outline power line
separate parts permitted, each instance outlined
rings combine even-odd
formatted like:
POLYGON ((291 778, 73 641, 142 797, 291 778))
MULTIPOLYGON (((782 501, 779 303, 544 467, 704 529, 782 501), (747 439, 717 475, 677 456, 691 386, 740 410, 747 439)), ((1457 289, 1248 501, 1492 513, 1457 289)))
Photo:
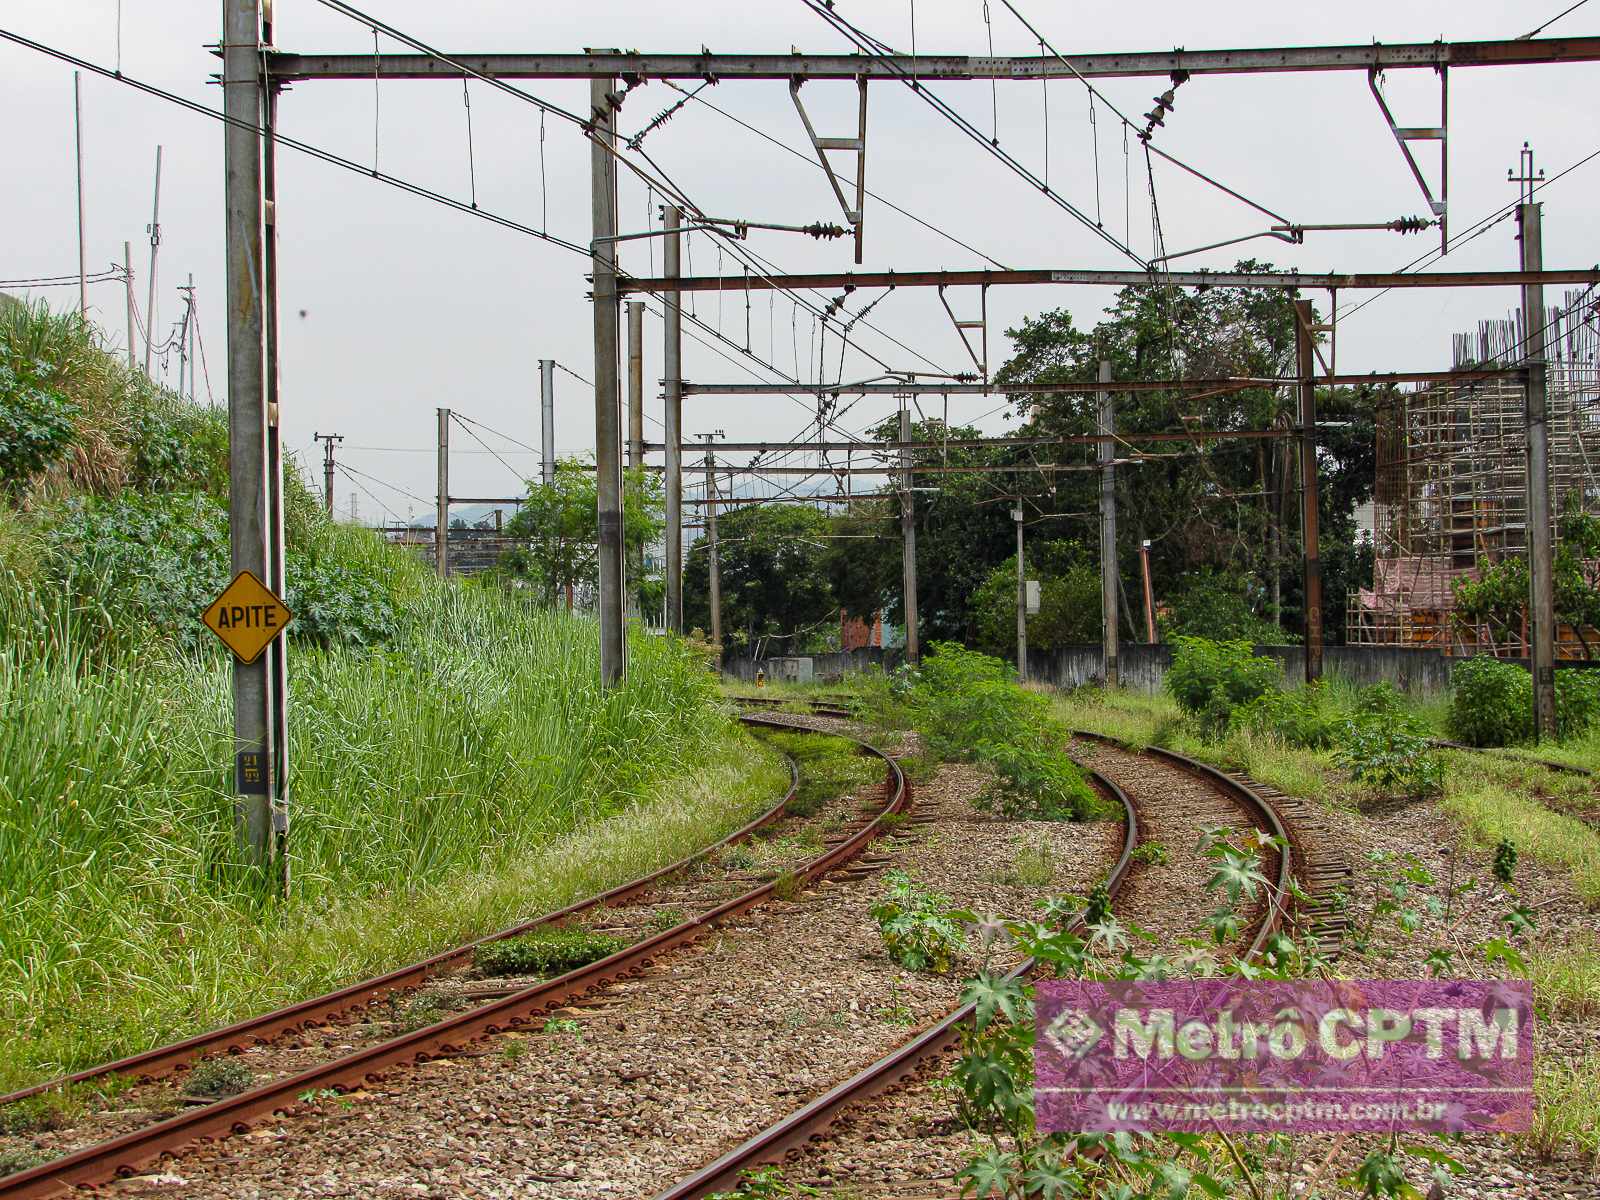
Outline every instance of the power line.
MULTIPOLYGON (((867 188, 866 195, 919 225, 1002 270, 1007 269, 1004 264, 933 223, 926 220, 903 208, 872 189, 867 188)), ((697 93, 686 93, 688 97, 790 154, 822 170, 826 170, 815 157, 791 146, 763 130, 720 107, 697 93)), ((662 79, 664 85, 679 91, 684 90, 673 81, 662 79)))
POLYGON ((1518 40, 1529 40, 1550 26, 1584 5, 1589 0, 1578 0, 1578 1, 1527 33, 1522 35, 1518 40))
MULTIPOLYGON (((405 192, 587 257, 588 247, 541 231, 514 219, 448 196, 416 183, 391 175, 274 130, 273 141, 324 162, 379 181, 405 192)), ((0 27, 0 37, 24 47, 228 125, 248 130, 260 136, 263 132, 259 125, 233 117, 167 90, 0 27)))
POLYGON ((1065 197, 1051 189, 1048 183, 980 131, 953 107, 930 91, 892 58, 893 50, 850 23, 820 0, 801 0, 806 6, 857 45, 862 52, 882 62, 916 94, 978 144, 1098 237, 1142 267, 1149 264, 1127 245, 1107 231, 1065 197))
MULTIPOLYGON (((1513 214, 1521 200, 1510 202, 1493 211, 1449 239, 1448 248, 1455 248, 1481 235, 1513 214)), ((1548 178, 1534 181, 1531 191, 1538 192, 1600 157, 1599 147, 1548 178)), ((1399 268, 1396 273, 1406 273, 1414 269, 1421 270, 1441 259, 1447 251, 1445 247, 1431 249, 1399 268)), ((1376 300, 1390 293, 1393 288, 1384 288, 1354 305, 1342 318, 1347 319, 1376 300)))
MULTIPOLYGON (((1125 129, 1139 130, 1109 98, 1095 88, 1020 12, 1010 0, 1000 1, 1035 38, 1085 86, 1092 98, 1097 98, 1120 119, 1125 129)), ((1245 196, 1196 168, 1151 145, 1151 137, 1141 136, 1149 151, 1258 211, 1284 224, 1290 224, 1288 219, 1245 196)))

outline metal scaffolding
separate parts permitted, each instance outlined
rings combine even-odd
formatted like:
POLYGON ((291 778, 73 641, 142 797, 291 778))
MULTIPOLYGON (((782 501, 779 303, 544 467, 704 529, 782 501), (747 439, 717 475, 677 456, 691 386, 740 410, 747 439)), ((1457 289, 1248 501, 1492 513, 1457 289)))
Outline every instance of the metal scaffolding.
MULTIPOLYGON (((1511 558, 1526 558, 1528 491, 1524 387, 1513 378, 1432 383, 1397 395, 1379 409, 1374 507, 1374 586, 1349 595, 1346 638, 1350 643, 1432 646, 1453 654, 1485 653, 1521 657, 1527 654, 1526 618, 1507 624, 1465 621, 1456 615, 1457 582, 1479 580, 1487 568, 1511 558)), ((1592 509, 1600 504, 1600 334, 1594 290, 1569 291, 1562 306, 1546 310, 1549 409, 1550 489, 1557 514, 1570 502, 1592 509)), ((1504 319, 1480 321, 1476 331, 1453 337, 1453 363, 1461 368, 1520 359, 1529 333, 1521 310, 1504 319)), ((1584 657, 1580 640, 1569 626, 1556 631, 1559 657, 1584 657)))

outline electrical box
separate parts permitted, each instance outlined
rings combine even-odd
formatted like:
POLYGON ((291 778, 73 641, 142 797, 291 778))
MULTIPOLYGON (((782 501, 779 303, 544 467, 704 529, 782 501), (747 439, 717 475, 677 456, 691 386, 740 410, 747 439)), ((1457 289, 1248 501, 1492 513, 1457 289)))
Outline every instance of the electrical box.
POLYGON ((1041 586, 1039 580, 1025 580, 1025 610, 1028 615, 1034 615, 1040 611, 1041 603, 1041 586))

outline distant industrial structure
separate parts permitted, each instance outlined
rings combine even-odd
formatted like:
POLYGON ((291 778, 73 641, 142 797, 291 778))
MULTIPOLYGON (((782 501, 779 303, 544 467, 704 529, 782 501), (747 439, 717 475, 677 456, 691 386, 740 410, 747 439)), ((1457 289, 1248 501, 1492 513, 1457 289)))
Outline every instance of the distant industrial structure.
MULTIPOLYGON (((1526 557, 1528 548, 1525 392, 1519 379, 1496 379, 1432 383, 1397 395, 1378 412, 1373 533, 1375 556, 1373 587, 1350 594, 1346 641, 1357 644, 1429 646, 1451 653, 1526 657, 1528 636, 1526 617, 1507 624, 1466 620, 1457 610, 1456 584, 1481 579, 1487 569, 1510 558, 1526 557)), ((1550 492, 1557 521, 1566 504, 1600 505, 1600 339, 1594 290, 1568 292, 1563 306, 1546 311, 1550 492)), ((1521 310, 1506 319, 1481 321, 1476 332, 1454 336, 1453 366, 1463 368, 1518 360, 1529 333, 1521 310)), ((1558 657, 1586 657, 1579 632, 1568 626, 1557 629, 1558 657)))

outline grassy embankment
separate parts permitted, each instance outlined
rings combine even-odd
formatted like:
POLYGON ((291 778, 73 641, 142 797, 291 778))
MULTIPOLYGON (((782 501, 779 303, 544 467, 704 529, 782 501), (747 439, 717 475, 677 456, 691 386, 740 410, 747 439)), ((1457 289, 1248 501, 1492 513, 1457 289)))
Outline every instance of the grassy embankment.
POLYGON ((316 993, 554 907, 683 855, 778 797, 787 768, 720 715, 704 664, 680 643, 636 638, 626 687, 602 693, 594 624, 538 610, 511 593, 436 581, 416 559, 365 531, 331 525, 297 479, 289 489, 290 603, 298 618, 291 657, 291 898, 270 900, 234 859, 228 666, 195 618, 226 579, 225 426, 219 414, 183 404, 103 354, 74 319, 16 309, 0 315, 0 434, 32 429, 53 452, 24 475, 0 435, 0 1092, 316 993))

